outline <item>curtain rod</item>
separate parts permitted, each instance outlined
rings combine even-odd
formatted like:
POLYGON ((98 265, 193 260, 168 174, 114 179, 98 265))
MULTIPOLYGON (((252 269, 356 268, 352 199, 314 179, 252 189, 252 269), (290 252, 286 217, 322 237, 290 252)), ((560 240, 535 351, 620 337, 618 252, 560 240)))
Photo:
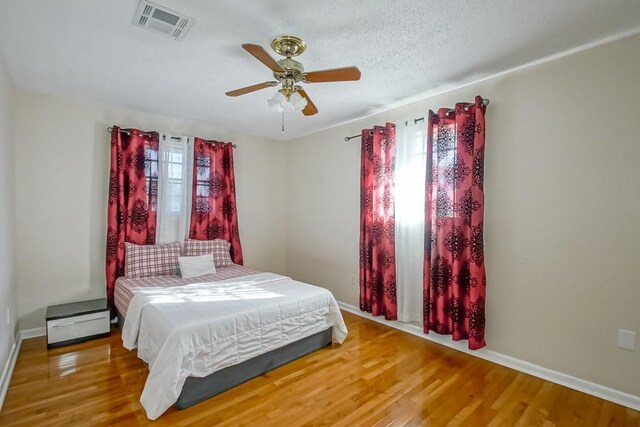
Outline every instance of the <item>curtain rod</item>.
MULTIPOLYGON (((361 137, 361 134, 357 134, 359 135, 348 136, 344 138, 344 141, 347 142, 352 139, 361 137)), ((413 120, 415 125, 416 124, 420 121, 424 121, 424 117, 419 117, 421 118, 416 118, 413 120)), ((489 101, 490 102, 488 98, 484 98, 482 102, 485 106, 485 107, 489 105, 489 101)), ((446 114, 449 114, 455 111, 455 109, 449 109, 446 114)), ((471 102, 473 103, 461 103, 467 105, 472 105, 475 103, 471 102)))
MULTIPOLYGON (((237 148, 237 145, 232 143, 228 143, 212 140, 207 140, 201 139, 205 142, 212 144, 216 144, 223 145, 228 144, 232 146, 233 148, 237 148)), ((159 134, 158 132, 154 131, 150 131, 148 132, 139 132, 143 135, 146 135, 159 134)), ((121 128, 120 130, 128 135, 130 134, 131 129, 127 129, 121 128)), ((108 127, 107 130, 108 133, 112 133, 113 129, 112 127, 108 127)), ((172 136, 171 140, 172 139, 178 140, 182 138, 178 137, 172 136)), ((195 138, 193 137, 188 137, 191 138, 195 138)))

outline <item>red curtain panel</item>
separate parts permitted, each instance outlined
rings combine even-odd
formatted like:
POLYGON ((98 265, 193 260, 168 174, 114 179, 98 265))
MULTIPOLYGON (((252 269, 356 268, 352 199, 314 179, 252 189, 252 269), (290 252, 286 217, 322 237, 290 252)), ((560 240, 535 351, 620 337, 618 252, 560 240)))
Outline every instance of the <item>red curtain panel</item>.
POLYGON ((388 320, 397 320, 396 287, 394 198, 393 200, 396 133, 395 124, 387 123, 384 127, 380 126, 363 130, 361 140, 361 186, 360 195, 361 199, 360 218, 360 309, 376 316, 383 315, 388 320))
POLYGON ((230 250, 231 258, 235 264, 243 265, 243 257, 239 233, 238 222, 232 145, 227 143, 211 143, 195 137, 194 146, 194 172, 192 196, 192 207, 189 236, 191 239, 202 240, 222 239, 231 242, 230 250))
POLYGON ((481 97, 476 97, 475 104, 457 104, 453 113, 446 108, 440 109, 437 114, 429 111, 427 135, 428 164, 426 190, 425 247, 423 294, 424 300, 424 330, 426 334, 431 330, 441 334, 451 334, 454 340, 468 339, 469 349, 478 349, 485 346, 485 300, 486 280, 483 247, 483 228, 484 194, 483 190, 485 135, 485 108, 481 97))
POLYGON ((106 258, 106 281, 108 302, 113 308, 113 294, 116 279, 124 274, 125 241, 137 244, 154 244, 156 231, 156 209, 158 186, 158 134, 132 130, 123 131, 114 125, 111 135, 111 151, 106 258))

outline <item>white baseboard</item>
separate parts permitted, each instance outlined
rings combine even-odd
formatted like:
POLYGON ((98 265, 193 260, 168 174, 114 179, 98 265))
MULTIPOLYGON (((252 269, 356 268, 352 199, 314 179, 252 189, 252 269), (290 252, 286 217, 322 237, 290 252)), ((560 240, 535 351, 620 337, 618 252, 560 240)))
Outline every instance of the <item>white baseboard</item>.
POLYGON ((34 328, 25 330, 21 330, 20 333, 21 339, 27 339, 44 336, 46 335, 46 328, 44 327, 36 327, 38 328, 34 328))
POLYGON ((640 411, 640 396, 636 396, 560 372, 556 371, 487 349, 473 350, 468 349, 465 341, 453 341, 447 336, 439 335, 434 333, 428 334, 423 333, 422 327, 395 321, 388 321, 380 317, 375 317, 368 313, 363 312, 353 305, 338 302, 339 307, 348 312, 377 322, 419 337, 503 366, 576 390, 602 399, 616 403, 635 410, 640 411))
POLYGON ((3 404, 7 393, 14 368, 21 345, 21 337, 19 332, 15 338, 15 339, 9 354, 9 356, 3 369, 2 374, 0 378, 0 411, 2 410, 3 404))
POLYGON ((35 328, 21 331, 20 330, 16 336, 7 361, 2 372, 2 377, 0 377, 0 412, 2 409, 3 405, 9 386, 10 382, 20 349, 23 340, 47 335, 46 334, 46 329, 42 327, 35 328))

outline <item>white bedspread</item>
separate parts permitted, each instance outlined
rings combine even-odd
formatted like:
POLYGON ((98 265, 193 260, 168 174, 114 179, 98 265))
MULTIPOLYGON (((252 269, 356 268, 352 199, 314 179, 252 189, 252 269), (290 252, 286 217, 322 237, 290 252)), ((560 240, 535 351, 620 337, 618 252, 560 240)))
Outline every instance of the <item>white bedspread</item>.
POLYGON ((262 273, 217 282, 199 283, 173 288, 146 288, 136 292, 129 305, 122 333, 123 345, 130 350, 138 347, 138 356, 149 365, 149 374, 140 400, 150 420, 156 419, 176 402, 188 376, 203 377, 223 368, 234 365, 332 327, 334 340, 341 344, 347 336, 347 330, 335 299, 326 289, 295 281, 290 278, 271 273, 262 273))

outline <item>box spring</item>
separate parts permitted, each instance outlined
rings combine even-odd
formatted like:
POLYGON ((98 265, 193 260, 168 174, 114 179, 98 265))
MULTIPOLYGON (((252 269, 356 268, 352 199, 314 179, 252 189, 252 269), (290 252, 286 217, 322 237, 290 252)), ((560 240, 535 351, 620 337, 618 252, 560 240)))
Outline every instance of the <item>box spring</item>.
MULTIPOLYGON (((188 377, 177 401, 174 405, 177 409, 185 409, 263 374, 332 344, 332 327, 328 329, 253 358, 236 365, 228 367, 201 378, 188 377)), ((118 312, 118 323, 121 328, 125 318, 118 312)))

